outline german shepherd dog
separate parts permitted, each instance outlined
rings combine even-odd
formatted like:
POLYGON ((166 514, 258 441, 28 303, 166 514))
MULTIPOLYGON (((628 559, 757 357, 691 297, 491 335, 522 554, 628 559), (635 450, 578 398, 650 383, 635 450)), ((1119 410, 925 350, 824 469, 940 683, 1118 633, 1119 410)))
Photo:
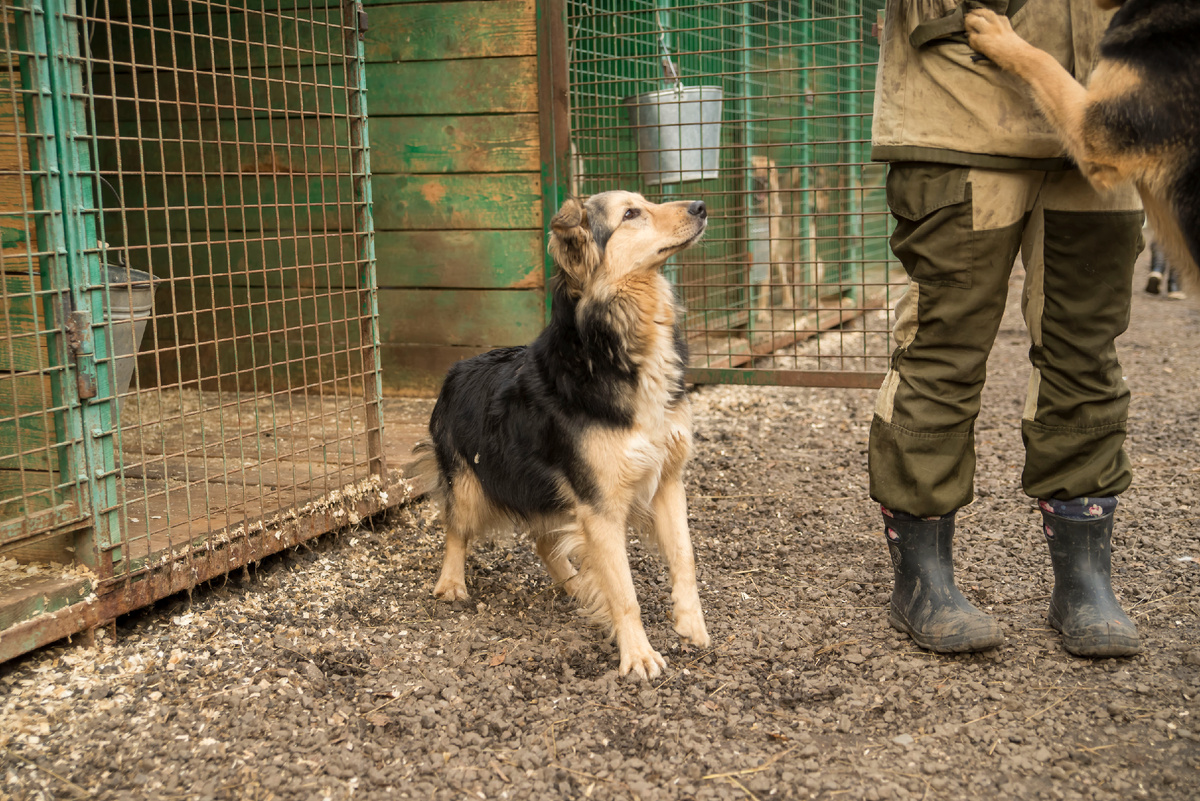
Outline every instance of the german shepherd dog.
POLYGON ((966 14, 965 22, 970 46, 1004 70, 1010 71, 1028 83, 1038 106, 1059 133, 1069 153, 1095 187, 1102 190, 1130 180, 1137 186, 1150 222, 1173 263, 1195 283, 1200 279, 1200 124, 1200 3, 1196 0, 1094 0, 1102 8, 1118 8, 1100 44, 1099 59, 1085 89, 1052 56, 1026 43, 1014 32, 1008 18, 982 8, 966 14))
POLYGON ((448 601, 468 598, 463 562, 472 542, 504 527, 526 526, 551 577, 615 636, 620 652, 619 674, 653 679, 666 663, 652 647, 644 630, 626 551, 627 525, 640 523, 650 530, 671 575, 674 628, 685 643, 705 648, 709 641, 697 591, 693 551, 687 522, 683 472, 692 443, 690 403, 685 391, 686 347, 680 331, 680 307, 661 268, 670 257, 701 239, 708 221, 703 201, 653 204, 634 192, 610 191, 593 196, 584 203, 569 198, 551 222, 549 251, 556 266, 550 324, 531 345, 495 350, 455 364, 449 371, 429 421, 430 441, 417 445, 415 474, 430 477, 440 498, 446 534, 444 562, 433 594, 448 601))

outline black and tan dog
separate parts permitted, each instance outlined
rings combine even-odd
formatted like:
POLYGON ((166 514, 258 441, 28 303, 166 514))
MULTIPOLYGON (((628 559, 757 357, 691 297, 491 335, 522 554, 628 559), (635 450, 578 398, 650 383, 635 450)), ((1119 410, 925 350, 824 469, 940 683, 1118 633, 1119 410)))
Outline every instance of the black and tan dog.
POLYGON ((552 221, 549 250, 557 267, 550 324, 530 346, 496 350, 455 364, 448 373, 430 420, 431 442, 418 445, 416 473, 434 477, 441 498, 446 537, 444 564, 433 594, 445 600, 466 599, 464 560, 472 541, 515 524, 528 528, 553 581, 567 589, 597 621, 610 627, 620 648, 620 675, 657 676, 666 663, 645 635, 626 550, 627 525, 647 524, 671 574, 674 628, 685 642, 703 647, 709 643, 697 590, 693 552, 687 521, 683 471, 692 443, 690 407, 684 384, 686 353, 675 295, 661 268, 669 257, 696 242, 706 230, 707 212, 703 201, 652 204, 636 193, 613 191, 592 196, 585 204, 569 199, 552 221))
POLYGON ((1014 73, 1030 85, 1036 102, 1060 135, 1070 155, 1097 188, 1103 189, 1130 180, 1137 186, 1150 221, 1171 258, 1194 282, 1200 279, 1200 105, 1200 3, 1195 0, 1095 0, 1101 8, 1118 8, 1100 44, 1099 59, 1085 89, 1052 56, 1026 43, 1013 31, 1008 19, 983 8, 965 16, 970 46, 1005 70, 1014 73))

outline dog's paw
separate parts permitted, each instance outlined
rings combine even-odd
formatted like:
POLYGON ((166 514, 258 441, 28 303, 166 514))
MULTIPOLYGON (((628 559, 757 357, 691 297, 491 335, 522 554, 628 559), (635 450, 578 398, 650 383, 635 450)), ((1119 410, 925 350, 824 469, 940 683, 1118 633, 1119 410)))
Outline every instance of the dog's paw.
POLYGON ((653 679, 659 676, 666 665, 664 657, 647 643, 643 648, 623 650, 620 658, 619 674, 623 677, 632 673, 641 680, 653 679))
POLYGON ((1002 68, 1011 69, 1014 57, 1026 44, 1015 32, 1007 16, 998 15, 988 9, 978 9, 967 14, 964 21, 970 47, 988 58, 1002 68))
POLYGON ((674 630, 686 644, 701 648, 707 648, 710 644, 710 638, 707 632, 703 617, 699 610, 675 613, 674 630))
POLYGON ((434 589, 434 594, 438 599, 449 602, 469 599, 469 594, 464 583, 442 578, 437 584, 434 589))

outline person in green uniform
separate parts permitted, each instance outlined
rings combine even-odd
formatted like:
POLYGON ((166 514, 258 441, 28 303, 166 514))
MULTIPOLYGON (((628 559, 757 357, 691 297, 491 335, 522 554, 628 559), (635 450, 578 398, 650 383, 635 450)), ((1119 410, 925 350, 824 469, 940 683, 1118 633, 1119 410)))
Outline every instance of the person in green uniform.
POLYGON ((1111 542, 1117 497, 1131 484, 1131 464, 1124 450, 1129 399, 1114 341, 1128 326, 1135 259, 1140 251, 1143 211, 1132 186, 1099 194, 1064 156, 1065 150, 1019 80, 982 58, 967 46, 961 15, 982 5, 1009 15, 1018 34, 1054 56, 1079 79, 1086 80, 1110 14, 1083 0, 887 0, 872 135, 872 157, 889 163, 886 198, 897 225, 890 245, 911 279, 897 307, 890 367, 878 396, 869 443, 870 495, 882 505, 885 535, 895 574, 888 620, 922 647, 939 652, 970 652, 998 646, 1003 638, 997 621, 969 603, 954 583, 952 549, 956 512, 974 499, 974 429, 987 362, 1004 310, 1010 276, 1018 254, 1026 267, 1022 309, 1030 335, 1031 374, 1022 417, 1023 489, 1039 505, 1055 580, 1048 618, 1070 653, 1088 657, 1124 656, 1140 651, 1139 631, 1119 605, 1111 586, 1111 542))

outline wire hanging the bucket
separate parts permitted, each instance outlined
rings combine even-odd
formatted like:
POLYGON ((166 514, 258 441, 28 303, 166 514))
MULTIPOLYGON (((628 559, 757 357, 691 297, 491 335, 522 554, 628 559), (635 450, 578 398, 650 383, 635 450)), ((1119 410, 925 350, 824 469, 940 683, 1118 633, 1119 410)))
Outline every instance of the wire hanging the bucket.
POLYGON ((658 41, 664 81, 674 80, 674 88, 677 95, 682 95, 683 87, 677 67, 671 59, 671 55, 667 39, 666 31, 661 21, 661 9, 655 9, 655 23, 658 29, 658 41))
POLYGON ((723 87, 718 85, 684 87, 677 64, 672 60, 666 29, 660 20, 661 9, 654 12, 662 74, 658 81, 674 83, 672 87, 624 98, 623 103, 628 109, 636 142, 639 171, 645 184, 649 186, 671 185, 718 177, 720 134, 723 106, 723 87))

